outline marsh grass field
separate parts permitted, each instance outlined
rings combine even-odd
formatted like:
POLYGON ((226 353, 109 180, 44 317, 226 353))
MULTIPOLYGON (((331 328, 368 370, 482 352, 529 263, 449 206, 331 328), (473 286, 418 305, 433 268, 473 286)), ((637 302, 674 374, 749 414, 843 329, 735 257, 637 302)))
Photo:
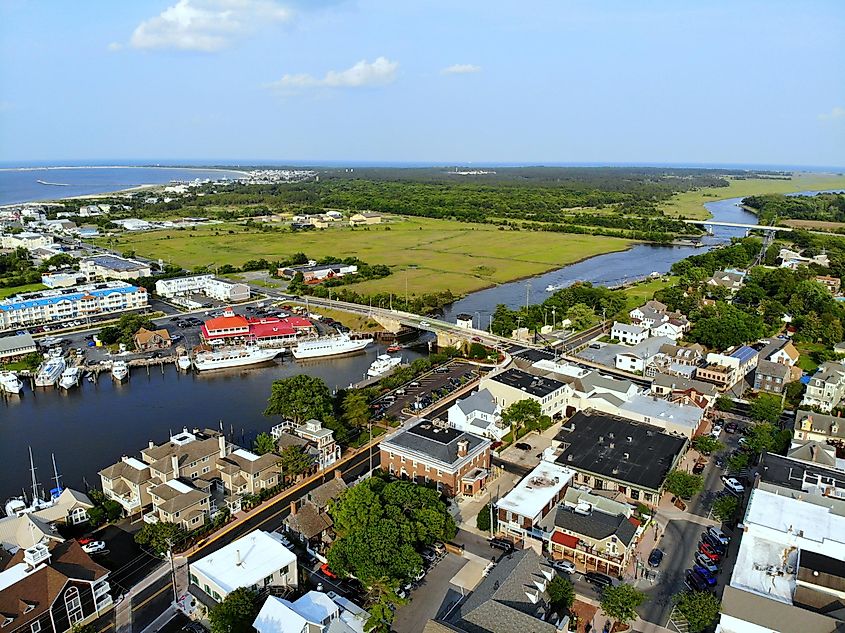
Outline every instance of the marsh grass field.
POLYGON ((295 232, 265 232, 235 224, 222 224, 188 230, 166 230, 122 235, 115 239, 102 239, 97 242, 118 251, 134 251, 139 255, 163 260, 190 269, 227 264, 239 266, 248 260, 265 259, 275 262, 299 251, 312 258, 319 259, 327 256, 356 257, 370 264, 384 264, 391 267, 393 274, 385 278, 363 282, 352 286, 359 292, 385 292, 404 293, 407 285, 409 293, 419 294, 449 289, 455 294, 463 294, 501 283, 539 274, 603 253, 625 250, 634 243, 629 240, 599 236, 523 231, 501 231, 495 226, 425 218, 396 218, 388 223, 364 228, 334 227, 323 230, 295 232))

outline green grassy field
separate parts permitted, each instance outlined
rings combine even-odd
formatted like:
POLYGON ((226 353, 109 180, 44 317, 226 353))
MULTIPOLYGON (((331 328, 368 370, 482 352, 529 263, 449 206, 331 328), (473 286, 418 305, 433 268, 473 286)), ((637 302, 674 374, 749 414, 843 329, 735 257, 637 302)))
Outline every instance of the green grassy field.
POLYGON ((706 219, 711 217, 702 204, 722 199, 770 193, 788 193, 801 191, 845 188, 845 175, 798 173, 790 180, 755 179, 751 180, 732 180, 727 188, 714 187, 678 194, 661 205, 662 210, 671 216, 682 216, 692 219, 706 219))
POLYGON ((290 233, 243 232, 243 227, 235 225, 218 225, 193 231, 159 231, 123 235, 109 244, 118 250, 134 250, 140 255, 161 259, 188 268, 201 266, 230 264, 238 266, 251 259, 279 260, 295 252, 303 252, 316 259, 331 255, 343 257, 355 256, 368 263, 389 265, 395 273, 386 278, 356 284, 354 288, 359 291, 404 293, 407 282, 408 292, 418 294, 449 289, 458 295, 501 283, 539 274, 595 255, 629 248, 631 241, 610 237, 522 231, 500 231, 492 226, 424 218, 407 218, 367 229, 334 228, 321 231, 290 233))
POLYGON ((670 287, 678 282, 679 277, 673 276, 669 276, 666 280, 662 279, 649 280, 625 289, 624 291, 627 297, 626 310, 630 310, 652 299, 655 292, 660 289, 670 287))
POLYGON ((26 292, 38 291, 46 289, 47 287, 39 283, 31 284, 11 287, 0 287, 0 299, 4 299, 16 294, 26 292))

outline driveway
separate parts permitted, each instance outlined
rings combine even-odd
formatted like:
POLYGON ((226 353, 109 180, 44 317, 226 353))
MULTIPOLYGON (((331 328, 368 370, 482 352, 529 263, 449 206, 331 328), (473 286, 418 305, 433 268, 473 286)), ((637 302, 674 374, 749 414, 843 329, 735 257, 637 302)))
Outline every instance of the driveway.
POLYGON ((460 598, 460 593, 450 586, 450 581, 468 562, 465 558, 452 554, 447 554, 426 576, 418 588, 411 592, 409 602, 396 610, 393 628, 397 633, 421 633, 427 621, 438 615, 441 611, 445 611, 460 598))
POLYGON ((126 591, 149 573, 152 569, 161 564, 161 559, 150 554, 135 543, 133 534, 115 525, 110 525, 95 533, 95 537, 106 542, 107 553, 93 556, 94 560, 111 571, 109 580, 115 596, 126 591))

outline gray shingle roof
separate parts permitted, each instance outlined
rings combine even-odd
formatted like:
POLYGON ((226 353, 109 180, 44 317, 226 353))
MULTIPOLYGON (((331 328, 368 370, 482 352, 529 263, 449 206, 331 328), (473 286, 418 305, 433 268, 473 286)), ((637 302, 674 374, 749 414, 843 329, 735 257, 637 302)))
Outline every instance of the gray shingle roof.
POLYGON ((389 449, 393 447, 421 454, 446 464, 455 464, 458 460, 458 442, 464 440, 468 442, 468 453, 471 454, 483 444, 489 445, 490 441, 481 437, 454 429, 435 426, 427 420, 423 420, 406 430, 401 430, 381 443, 382 448, 389 449))
POLYGON ((495 413, 497 406, 494 398, 488 389, 485 388, 462 400, 458 400, 457 405, 464 414, 468 414, 474 411, 480 411, 484 413, 493 414, 495 413))
POLYGON ((572 508, 560 505, 557 510, 554 520, 555 526, 579 535, 583 535, 598 540, 603 540, 614 535, 627 547, 632 541, 637 528, 631 523, 625 515, 621 514, 614 515, 599 511, 593 511, 587 515, 576 513, 572 508))
POLYGON ((448 622, 462 630, 472 633, 554 633, 558 630, 554 625, 543 620, 548 610, 548 594, 540 592, 536 582, 542 583, 548 580, 543 571, 553 578, 554 573, 544 560, 531 549, 517 551, 503 558, 465 601, 453 613, 448 622), (527 598, 526 591, 540 596, 536 603, 527 598))

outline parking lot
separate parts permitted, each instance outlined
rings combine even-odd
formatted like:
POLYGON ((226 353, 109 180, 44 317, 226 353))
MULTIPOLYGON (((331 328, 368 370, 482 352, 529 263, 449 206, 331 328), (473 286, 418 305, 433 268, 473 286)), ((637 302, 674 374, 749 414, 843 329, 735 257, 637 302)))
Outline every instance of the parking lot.
POLYGON ((156 557, 145 551, 135 543, 133 534, 116 525, 110 525, 92 535, 95 539, 104 541, 106 545, 106 552, 94 554, 93 559, 111 571, 109 579, 114 595, 118 595, 126 591, 149 573, 162 562, 161 558, 156 557))
POLYGON ((465 558, 451 553, 446 555, 430 568, 426 576, 411 593, 409 602, 396 610, 396 616, 392 628, 399 633, 418 633, 423 630, 426 622, 444 610, 460 597, 459 593, 450 587, 450 580, 469 562, 465 558))
MULTIPOLYGON (((402 420, 411 415, 416 411, 424 409, 441 400, 468 382, 478 377, 477 368, 457 361, 453 361, 440 367, 381 397, 374 402, 377 417, 385 419, 393 419, 402 420)), ((428 417, 433 419, 445 415, 445 410, 449 407, 444 407, 442 412, 437 408, 428 417)))

